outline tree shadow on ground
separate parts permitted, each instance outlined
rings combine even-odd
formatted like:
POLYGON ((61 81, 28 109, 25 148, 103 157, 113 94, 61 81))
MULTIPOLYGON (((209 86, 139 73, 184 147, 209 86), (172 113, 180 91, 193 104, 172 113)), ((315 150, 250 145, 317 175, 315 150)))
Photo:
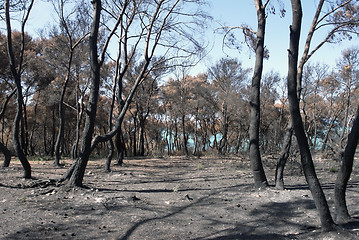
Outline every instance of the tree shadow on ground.
MULTIPOLYGON (((74 199, 61 199, 62 203, 50 201, 57 197, 40 200, 34 198, 34 207, 29 202, 26 207, 40 212, 37 216, 51 212, 62 215, 53 222, 40 223, 36 221, 21 226, 17 232, 8 235, 3 239, 111 239, 115 238, 120 240, 135 239, 190 239, 194 240, 265 239, 316 239, 320 229, 310 224, 314 220, 306 221, 296 221, 303 218, 307 211, 315 211, 314 203, 309 196, 298 196, 287 201, 283 198, 281 202, 275 201, 269 202, 265 194, 277 195, 271 190, 262 194, 263 202, 250 208, 250 202, 256 195, 252 184, 247 182, 239 185, 235 180, 240 175, 236 172, 228 176, 222 172, 206 172, 206 169, 197 169, 195 165, 185 167, 177 172, 172 169, 168 175, 164 165, 156 169, 157 174, 150 174, 143 167, 153 168, 152 164, 139 165, 138 169, 133 170, 136 176, 127 178, 121 181, 117 180, 121 175, 111 178, 105 175, 98 179, 93 178, 88 180, 93 190, 81 190, 74 199), (103 202, 81 202, 88 197, 100 197, 104 196, 103 202), (106 217, 117 226, 104 228, 101 224, 106 217), (178 182, 183 184, 175 192, 173 188, 178 182), (165 203, 166 197, 175 203, 165 203), (283 229, 287 232, 282 234, 279 229, 283 229), (150 175, 139 176, 139 174, 147 173, 150 175), (219 181, 228 180, 224 185, 219 181), (206 183, 216 182, 213 186, 206 183), (185 175, 188 173, 196 175, 185 175)), ((352 223, 342 226, 350 231, 356 231, 359 222, 356 218, 352 223)), ((308 190, 307 185, 292 185, 287 188, 292 191, 301 190, 308 190)), ((334 186, 330 182, 325 188, 330 189, 334 186)), ((352 183, 351 187, 356 188, 357 183, 352 183)), ((43 194, 52 193, 44 189, 43 194)))
MULTIPOLYGON (((262 205, 258 208, 251 210, 249 214, 256 220, 237 222, 233 222, 232 219, 227 219, 221 216, 207 215, 203 221, 207 223, 208 227, 215 229, 225 228, 222 230, 209 231, 208 236, 197 237, 185 236, 189 239, 203 240, 240 239, 296 239, 295 235, 283 235, 275 233, 277 228, 281 226, 287 226, 304 231, 308 231, 316 228, 313 226, 309 226, 308 224, 295 222, 294 218, 304 213, 298 211, 298 206, 301 206, 301 209, 315 209, 314 203, 310 200, 303 199, 299 199, 291 202, 275 203, 267 203, 262 205)), ((134 232, 141 232, 141 228, 145 229, 147 224, 155 225, 154 222, 161 222, 166 220, 173 221, 174 216, 186 212, 192 212, 194 213, 190 216, 195 219, 199 209, 207 207, 209 210, 211 207, 211 199, 220 197, 224 195, 218 196, 219 192, 212 192, 211 194, 202 197, 182 207, 177 208, 169 213, 158 217, 144 219, 135 223, 121 236, 116 239, 120 240, 137 239, 139 235, 134 232)), ((176 239, 180 239, 179 236, 173 238, 176 239)))

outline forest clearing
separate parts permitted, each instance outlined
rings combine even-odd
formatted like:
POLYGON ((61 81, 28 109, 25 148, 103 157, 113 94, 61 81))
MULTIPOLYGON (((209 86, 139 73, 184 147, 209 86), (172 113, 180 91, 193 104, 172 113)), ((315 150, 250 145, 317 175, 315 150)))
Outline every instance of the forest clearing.
MULTIPOLYGON (((85 176, 84 184, 87 188, 71 188, 58 184, 53 180, 61 177, 66 172, 67 167, 59 168, 53 166, 52 161, 41 160, 32 161, 34 179, 24 180, 21 175, 20 161, 14 160, 9 168, 0 169, 0 208, 1 218, 0 239, 357 239, 359 234, 359 222, 356 220, 342 226, 346 231, 321 233, 319 219, 311 195, 301 171, 300 164, 293 160, 288 162, 285 174, 286 190, 276 190, 273 186, 263 190, 255 191, 248 159, 237 157, 220 158, 212 157, 186 159, 182 157, 170 157, 166 158, 129 158, 124 160, 124 166, 114 166, 111 173, 104 173, 104 159, 90 160, 85 176)), ((327 159, 315 157, 317 172, 332 211, 333 208, 333 189, 338 163, 327 159)), ((358 184, 359 176, 356 162, 347 191, 347 202, 349 211, 355 220, 359 215, 359 206, 356 202, 359 195, 358 184)), ((273 183, 275 160, 270 157, 263 160, 269 183, 273 183)), ((70 165, 71 160, 67 160, 65 165, 70 165)))
POLYGON ((354 40, 359 36, 359 0, 311 1, 291 0, 290 6, 281 1, 255 0, 246 7, 243 1, 232 1, 213 8, 215 0, 97 0, 87 1, 57 0, 45 1, 25 0, 17 1, 3 0, 0 5, 0 147, 2 166, 0 173, 1 239, 333 239, 359 239, 359 221, 357 201, 358 170, 355 161, 359 139, 359 48, 354 40), (234 8, 235 18, 230 24, 220 20, 213 12, 229 13, 234 8), (283 54, 272 70, 265 68, 267 58, 283 54), (324 50, 324 44, 340 49, 340 56, 324 50), (324 53, 322 62, 312 59, 319 52, 324 53), (279 48, 270 48, 269 42, 279 43, 279 48), (222 49, 221 55, 213 52, 213 48, 222 49), (219 35, 222 43, 215 40, 219 35), (48 11, 52 16, 43 16, 48 11))

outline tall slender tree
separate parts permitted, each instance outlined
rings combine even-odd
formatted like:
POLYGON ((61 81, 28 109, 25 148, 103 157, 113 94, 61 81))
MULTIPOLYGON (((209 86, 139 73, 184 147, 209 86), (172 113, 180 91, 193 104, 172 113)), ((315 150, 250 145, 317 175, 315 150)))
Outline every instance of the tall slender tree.
POLYGON ((299 146, 302 164, 305 177, 313 197, 321 222, 322 231, 331 231, 336 228, 330 213, 329 207, 319 181, 317 177, 308 142, 308 140, 305 133, 299 106, 299 99, 297 93, 297 75, 299 43, 302 20, 302 5, 300 0, 291 0, 292 10, 292 24, 290 27, 290 45, 288 51, 288 79, 287 77, 289 106, 295 134, 299 146))
POLYGON ((21 46, 20 55, 17 60, 15 58, 12 39, 12 33, 10 13, 10 0, 5 0, 4 3, 6 25, 7 37, 7 46, 10 68, 11 72, 13 76, 16 87, 17 101, 17 110, 16 115, 14 120, 13 141, 14 149, 24 169, 24 178, 31 178, 31 166, 26 157, 21 146, 19 136, 20 126, 20 122, 22 117, 23 107, 23 98, 21 78, 22 70, 23 66, 23 62, 25 47, 25 26, 32 8, 34 1, 29 1, 27 6, 27 1, 24 2, 24 8, 25 10, 24 17, 21 23, 21 46))
POLYGON ((256 0, 254 1, 256 9, 258 25, 256 35, 256 40, 255 51, 256 57, 253 75, 252 79, 250 99, 250 107, 251 111, 250 116, 249 139, 249 154, 255 185, 258 188, 269 186, 267 180, 264 170, 260 154, 260 147, 259 149, 260 142, 259 138, 260 120, 260 89, 262 76, 264 53, 265 51, 264 44, 266 21, 265 9, 269 1, 268 1, 263 5, 262 0, 256 0))
POLYGON ((85 172, 86 167, 91 153, 91 145, 92 137, 94 130, 99 92, 100 78, 100 70, 102 63, 98 58, 98 38, 100 22, 100 15, 102 7, 101 0, 96 0, 92 1, 93 7, 93 21, 91 26, 91 30, 89 38, 90 63, 91 69, 91 75, 90 79, 91 83, 90 90, 90 98, 89 98, 86 110, 86 119, 83 133, 83 137, 80 156, 76 161, 74 165, 73 164, 74 168, 71 173, 71 176, 68 183, 71 186, 82 186, 83 177, 85 172))
MULTIPOLYGON (((357 1, 351 0, 341 0, 334 3, 327 2, 324 0, 320 0, 317 5, 310 28, 306 37, 303 53, 298 65, 297 74, 297 93, 299 100, 301 96, 303 70, 305 65, 308 61, 324 44, 339 41, 343 38, 347 38, 351 39, 351 36, 358 33, 358 26, 357 22, 358 16, 357 11, 358 5, 357 1), (324 28, 329 29, 328 32, 322 40, 313 47, 311 46, 314 35, 318 30, 324 28), (329 11, 323 11, 324 4, 329 4, 329 11)), ((276 188, 284 188, 283 173, 286 162, 289 156, 289 152, 291 144, 293 129, 293 123, 290 121, 287 128, 281 151, 276 170, 276 188)))

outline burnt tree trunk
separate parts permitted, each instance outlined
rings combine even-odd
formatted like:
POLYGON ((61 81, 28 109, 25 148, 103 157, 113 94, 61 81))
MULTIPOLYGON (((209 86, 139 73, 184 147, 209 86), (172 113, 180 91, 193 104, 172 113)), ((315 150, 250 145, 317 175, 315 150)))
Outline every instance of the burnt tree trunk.
MULTIPOLYGON (((314 52, 309 53, 311 43, 319 18, 324 2, 324 0, 320 0, 317 7, 311 26, 307 35, 303 54, 297 68, 296 80, 297 82, 297 92, 298 102, 301 98, 302 82, 303 72, 304 66, 308 60, 314 52)), ((283 143, 279 159, 277 163, 276 172, 276 180, 275 184, 278 189, 284 189, 283 173, 285 165, 289 156, 292 138, 293 132, 293 124, 294 123, 290 122, 285 134, 285 138, 283 139, 283 143)))
POLYGON ((83 108, 82 101, 79 101, 81 102, 77 104, 77 116, 76 133, 76 137, 74 143, 73 143, 71 151, 72 159, 77 159, 78 155, 78 147, 80 139, 80 130, 83 113, 83 108))
MULTIPOLYGON (((3 168, 8 167, 9 167, 11 159, 12 154, 5 144, 1 142, 0 143, 0 151, 2 152, 4 156, 4 160, 2 166, 3 168)), ((16 90, 13 90, 6 98, 3 104, 0 114, 0 120, 4 116, 7 106, 11 98, 16 92, 16 90)))
POLYGON ((28 151, 29 147, 29 137, 28 133, 29 131, 28 126, 27 107, 25 102, 23 101, 25 100, 23 96, 22 111, 22 116, 20 122, 21 130, 20 134, 21 138, 21 145, 25 156, 27 156, 29 155, 28 151))
POLYGON ((108 153, 105 166, 105 172, 111 172, 111 163, 114 153, 114 144, 112 139, 109 140, 110 146, 109 153, 108 153))
POLYGON ((288 50, 288 95, 290 112, 293 124, 294 130, 300 150, 301 160, 306 180, 308 184, 317 209, 318 210, 321 223, 321 227, 323 231, 330 231, 334 230, 335 226, 334 222, 331 216, 327 202, 319 181, 317 177, 308 142, 305 132, 300 112, 298 95, 297 94, 297 75, 298 53, 302 19, 302 8, 300 0, 291 0, 292 8, 292 24, 290 28, 290 46, 288 50))
POLYGON ((182 127, 183 143, 183 150, 186 158, 190 157, 189 156, 188 145, 187 147, 188 143, 186 134, 185 125, 185 116, 186 115, 182 114, 181 121, 182 127))
POLYGON ((56 123, 55 108, 53 108, 52 111, 52 121, 51 138, 51 145, 50 156, 53 157, 54 155, 55 150, 56 128, 56 123))
POLYGON ((284 188, 284 170, 287 160, 289 156, 291 144, 292 144, 293 126, 291 121, 290 121, 286 131, 286 133, 284 137, 283 144, 279 159, 277 163, 275 175, 275 188, 283 190, 284 188))
POLYGON ((61 156, 60 152, 60 148, 62 141, 64 133, 64 121, 65 117, 64 108, 64 99, 67 87, 70 77, 71 69, 73 54, 73 49, 71 49, 68 63, 67 68, 67 74, 63 85, 61 94, 60 96, 58 108, 59 108, 59 128, 54 150, 55 154, 55 158, 54 165, 57 166, 61 166, 60 162, 61 156))
POLYGON ((250 118, 249 135, 250 141, 249 150, 249 154, 254 181, 256 188, 267 187, 268 184, 264 170, 260 154, 259 141, 260 113, 260 86, 262 75, 263 66, 264 50, 265 25, 266 23, 265 8, 263 5, 261 0, 255 0, 255 4, 257 13, 258 26, 256 38, 256 57, 253 76, 252 79, 250 99, 250 110, 251 108, 250 118))
MULTIPOLYGON (((133 139, 132 143, 133 149, 132 148, 133 152, 133 156, 137 156, 137 123, 136 119, 137 113, 136 111, 136 115, 133 116, 134 125, 132 134, 132 141, 133 139)), ((130 135, 131 137, 131 134, 129 134, 130 135)))
POLYGON ((20 123, 22 115, 22 103, 23 99, 22 92, 21 81, 20 77, 17 73, 15 79, 16 83, 17 89, 17 111, 14 122, 13 139, 13 144, 15 152, 21 163, 24 169, 24 178, 30 179, 31 177, 31 166, 26 157, 21 146, 19 136, 20 127, 20 123))
POLYGON ((4 168, 9 167, 11 159, 12 154, 11 153, 9 149, 1 142, 0 143, 0 150, 3 154, 4 156, 4 160, 2 166, 4 168))
POLYGON ((218 152, 220 155, 224 155, 226 154, 226 150, 228 141, 228 120, 227 107, 226 103, 223 103, 222 108, 222 137, 219 144, 218 148, 218 152))
POLYGON ((145 154, 145 136, 144 138, 145 130, 145 126, 146 118, 144 117, 140 114, 139 117, 139 128, 140 126, 139 133, 139 151, 138 155, 140 156, 144 156, 145 154))
POLYGON ((115 137, 115 140, 116 144, 115 144, 117 151, 117 160, 116 164, 120 166, 123 164, 124 157, 125 153, 125 146, 122 135, 122 128, 121 130, 120 128, 115 137))
POLYGON ((47 155, 49 155, 49 151, 47 149, 47 125, 46 127, 47 123, 47 119, 46 121, 47 118, 45 118, 43 125, 43 143, 44 153, 47 155))
MULTIPOLYGON (((10 5, 9 0, 5 0, 4 6, 5 10, 5 15, 7 35, 7 47, 10 66, 10 69, 15 81, 17 98, 17 108, 16 115, 14 120, 13 139, 13 144, 15 152, 21 163, 23 167, 24 171, 24 178, 31 179, 31 166, 26 157, 21 146, 19 137, 20 127, 20 123, 22 116, 23 96, 22 92, 21 77, 21 69, 23 57, 24 49, 24 25, 27 19, 27 18, 23 21, 22 25, 21 48, 21 53, 19 63, 19 69, 16 69, 12 41, 12 33, 10 19, 10 5)), ((31 1, 31 4, 28 10, 28 13, 31 9, 34 1, 31 1)))
POLYGON ((99 25, 100 21, 101 5, 101 1, 99 0, 92 1, 94 10, 93 11, 93 21, 91 27, 91 31, 89 39, 91 74, 90 80, 91 84, 90 91, 90 95, 87 106, 86 111, 86 117, 85 124, 83 132, 83 137, 80 156, 76 160, 74 164, 74 169, 68 182, 68 186, 76 186, 83 187, 83 179, 85 171, 91 152, 91 145, 92 137, 94 129, 99 92, 100 78, 100 69, 101 65, 98 60, 98 54, 97 45, 99 25))
POLYGON ((345 148, 344 155, 342 161, 342 165, 338 173, 335 185, 335 194, 334 199, 336 214, 337 214, 336 218, 337 222, 348 222, 351 218, 348 212, 345 195, 346 190, 349 179, 352 171, 353 165, 354 157, 358 143, 359 135, 359 107, 358 107, 351 131, 348 137, 347 144, 345 148))

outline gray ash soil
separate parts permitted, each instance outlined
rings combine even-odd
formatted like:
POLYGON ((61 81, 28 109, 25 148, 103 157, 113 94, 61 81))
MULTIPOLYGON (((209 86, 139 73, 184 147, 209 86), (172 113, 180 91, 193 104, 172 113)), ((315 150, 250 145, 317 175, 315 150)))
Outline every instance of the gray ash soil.
MULTIPOLYGON (((1 218, 0 239, 137 239, 141 240, 166 239, 279 239, 359 239, 359 218, 358 189, 359 179, 358 170, 355 166, 348 188, 347 195, 348 208, 354 219, 351 223, 340 226, 341 231, 322 234, 319 229, 320 223, 312 198, 299 167, 293 162, 288 164, 285 178, 286 190, 277 190, 273 187, 260 190, 254 189, 248 158, 202 158, 184 159, 180 157, 169 158, 146 158, 126 159, 124 166, 112 166, 112 173, 104 173, 104 159, 93 160, 89 162, 84 181, 87 188, 69 188, 52 180, 60 178, 65 172, 72 161, 66 159, 64 168, 57 168, 52 165, 52 161, 31 161, 34 179, 30 180, 22 180, 22 168, 18 161, 13 160, 9 169, 0 169, 0 212, 1 218)), ((333 209, 333 189, 338 163, 332 161, 316 159, 317 172, 332 211, 333 209)), ((263 158, 269 183, 273 185, 275 158, 263 158)))

